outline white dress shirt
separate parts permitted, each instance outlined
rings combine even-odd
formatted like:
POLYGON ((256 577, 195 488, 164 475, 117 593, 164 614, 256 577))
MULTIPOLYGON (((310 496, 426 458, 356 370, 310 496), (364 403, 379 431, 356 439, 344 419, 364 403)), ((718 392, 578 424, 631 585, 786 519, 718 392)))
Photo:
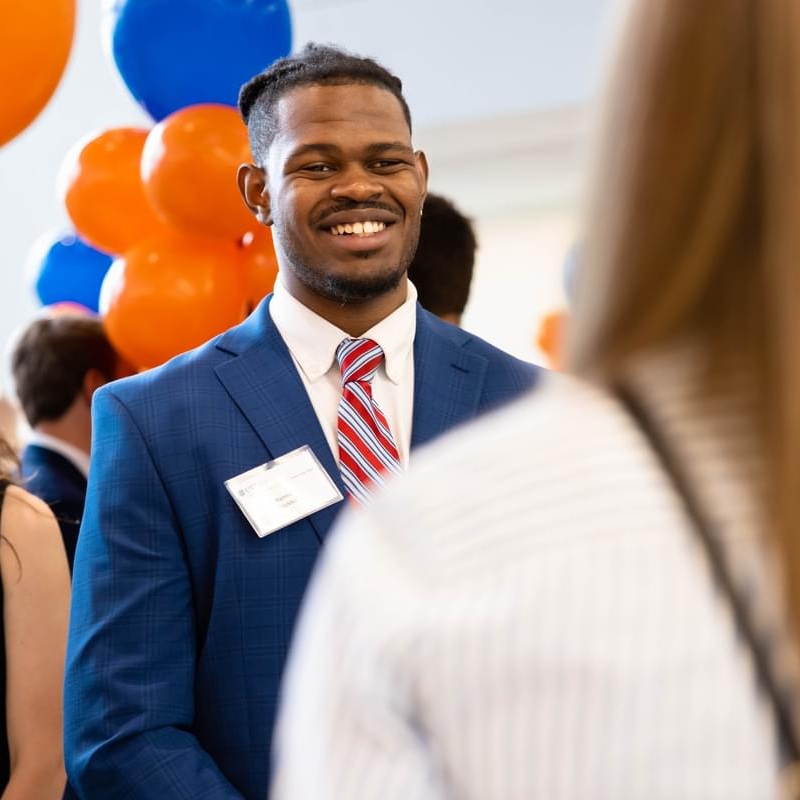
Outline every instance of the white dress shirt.
MULTIPOLYGON (((279 279, 275 282, 274 293, 269 305, 269 312, 279 332, 287 345, 334 457, 338 460, 337 424, 339 403, 342 393, 339 367, 336 358, 336 349, 343 339, 353 338, 309 309, 293 297, 279 279)), ((404 466, 408 464, 413 418, 414 381, 413 346, 416 328, 416 290, 409 281, 407 298, 401 306, 359 338, 373 339, 383 350, 385 357, 373 380, 373 397, 386 418, 404 466)))
POLYGON ((82 475, 88 479, 90 459, 89 454, 72 445, 51 435, 32 430, 26 438, 26 443, 30 445, 36 445, 53 451, 61 455, 69 461, 82 475))
MULTIPOLYGON (((613 398, 570 379, 549 379, 532 395, 469 428, 444 437, 416 460, 413 470, 360 513, 344 512, 312 582, 289 659, 276 738, 274 800, 765 800, 775 796, 779 763, 774 711, 757 685, 751 654, 736 630, 729 603, 716 586, 697 533, 639 428, 613 398)), ((642 376, 656 421, 677 445, 727 548, 764 564, 763 541, 749 491, 756 462, 737 405, 711 396, 698 400, 697 385, 667 362, 642 376), (702 401, 710 416, 693 416, 702 401)), ((751 590, 769 594, 775 586, 750 569, 751 590)))

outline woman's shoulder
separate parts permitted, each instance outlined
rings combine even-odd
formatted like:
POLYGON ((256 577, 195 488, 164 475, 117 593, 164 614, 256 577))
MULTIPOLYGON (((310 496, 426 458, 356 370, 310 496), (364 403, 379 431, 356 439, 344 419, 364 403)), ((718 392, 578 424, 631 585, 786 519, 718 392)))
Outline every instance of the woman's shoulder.
MULTIPOLYGON (((452 476, 455 469, 462 480, 470 472, 477 478, 534 471, 548 473, 554 463, 579 463, 586 455, 599 453, 606 456, 620 451, 608 445, 628 444, 637 438, 637 430, 616 399, 604 391, 578 379, 559 374, 550 374, 534 390, 500 409, 452 432, 424 449, 414 461, 411 483, 424 487, 432 474, 452 476), (492 467, 490 475, 485 472, 488 465, 492 467)), ((459 491, 458 482, 453 481, 455 491, 459 491)))
POLYGON ((47 504, 18 486, 12 485, 7 488, 0 518, 0 572, 3 577, 4 590, 8 591, 10 586, 37 586, 45 588, 36 590, 47 597, 51 591, 61 592, 69 580, 66 556, 60 529, 53 513, 47 504))
POLYGON ((17 551, 24 550, 30 545, 40 550, 45 547, 48 540, 57 541, 60 545, 60 531, 52 510, 45 502, 18 486, 14 484, 7 486, 3 501, 0 519, 0 535, 15 547, 17 551))
POLYGON ((9 484, 6 488, 3 503, 3 522, 7 519, 13 519, 18 522, 25 522, 34 525, 56 520, 50 508, 44 501, 17 485, 9 484))
POLYGON ((583 542, 592 547, 607 535, 616 539, 622 531, 635 541, 643 525, 662 526, 669 493, 650 449, 635 424, 618 401, 605 391, 571 378, 553 376, 526 397, 434 443, 415 460, 406 479, 393 484, 362 517, 361 527, 385 531, 385 539, 413 563, 418 574, 423 565, 438 576, 464 567, 482 574, 533 558, 545 550, 583 542))

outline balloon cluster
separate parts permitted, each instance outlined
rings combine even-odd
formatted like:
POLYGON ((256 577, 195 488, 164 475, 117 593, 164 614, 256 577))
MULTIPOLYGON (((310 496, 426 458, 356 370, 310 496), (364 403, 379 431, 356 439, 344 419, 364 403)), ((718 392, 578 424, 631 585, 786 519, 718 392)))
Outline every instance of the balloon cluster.
POLYGON ((114 127, 79 141, 65 157, 57 180, 58 192, 77 235, 39 244, 37 291, 42 303, 75 302, 100 312, 110 339, 125 358, 143 369, 155 366, 239 322, 272 287, 278 270, 270 233, 249 213, 236 187, 237 166, 251 159, 246 130, 235 107, 240 85, 291 49, 291 25, 286 0, 105 0, 104 28, 107 48, 130 93, 155 119, 153 128, 114 127), (76 292, 73 283, 82 276, 85 291, 76 292))

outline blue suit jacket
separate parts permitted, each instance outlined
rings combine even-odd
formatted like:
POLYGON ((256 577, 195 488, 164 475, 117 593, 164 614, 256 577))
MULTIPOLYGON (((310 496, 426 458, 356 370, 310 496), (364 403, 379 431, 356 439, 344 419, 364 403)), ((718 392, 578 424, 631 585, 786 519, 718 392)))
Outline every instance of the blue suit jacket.
POLYGON ((86 477, 64 456, 46 447, 30 443, 23 451, 20 467, 24 488, 48 503, 56 517, 60 528, 70 568, 72 571, 80 523, 83 513, 87 487, 86 477))
MULTIPOLYGON (((226 479, 308 443, 344 493, 336 463, 287 348, 271 320, 265 301, 239 326, 161 368, 101 389, 95 394, 92 474, 75 566, 65 693, 65 750, 70 781, 85 798, 266 798, 269 776, 269 748, 280 678, 298 608, 315 559, 342 503, 317 512, 263 539, 257 537, 222 484, 226 479)), ((414 350, 415 378, 412 448, 522 392, 534 383, 537 368, 511 357, 479 339, 442 322, 418 307, 414 350)))

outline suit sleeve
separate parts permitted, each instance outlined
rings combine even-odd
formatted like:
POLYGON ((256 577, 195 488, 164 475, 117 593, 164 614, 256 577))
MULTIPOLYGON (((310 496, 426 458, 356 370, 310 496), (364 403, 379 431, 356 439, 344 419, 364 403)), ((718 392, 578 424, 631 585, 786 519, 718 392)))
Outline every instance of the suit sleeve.
POLYGON ((91 476, 75 564, 65 687, 65 757, 71 784, 85 798, 114 797, 134 799, 197 798, 241 798, 190 732, 194 716, 194 678, 197 647, 192 592, 181 534, 170 500, 146 443, 126 406, 107 388, 95 394, 91 476))
POLYGON ((312 583, 289 659, 276 735, 272 800, 443 800, 435 756, 414 702, 413 684, 421 653, 415 633, 416 621, 425 603, 417 596, 379 523, 363 515, 346 515, 312 583))

